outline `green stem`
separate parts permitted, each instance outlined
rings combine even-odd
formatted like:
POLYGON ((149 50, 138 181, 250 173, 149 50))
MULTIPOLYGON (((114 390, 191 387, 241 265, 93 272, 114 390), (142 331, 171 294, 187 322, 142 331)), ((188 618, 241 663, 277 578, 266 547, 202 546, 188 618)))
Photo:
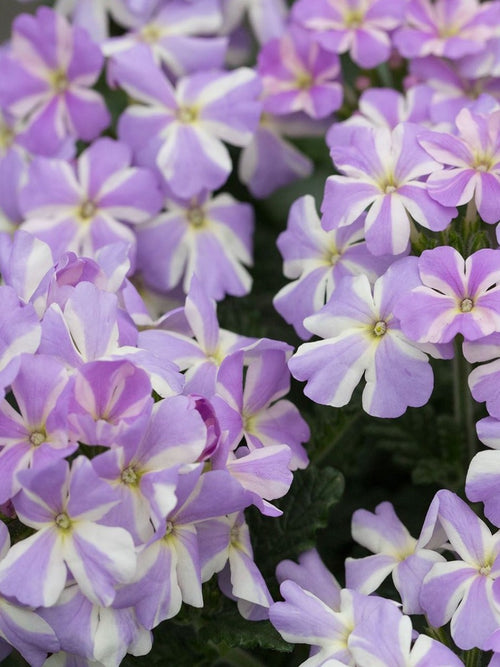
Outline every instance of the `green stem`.
POLYGON ((468 467, 470 461, 477 451, 477 438, 475 429, 474 414, 474 405, 468 385, 468 379, 471 369, 470 365, 463 356, 462 347, 462 337, 456 339, 455 344, 455 352, 453 360, 453 394, 454 416, 458 431, 464 434, 466 445, 465 457, 466 457, 465 465, 468 467))
POLYGON ((356 414, 336 433, 335 437, 321 453, 314 458, 314 464, 319 465, 327 457, 337 444, 345 435, 358 420, 361 416, 358 414, 356 414))
POLYGON ((379 65, 376 69, 377 73, 384 87, 390 88, 394 88, 394 82, 393 78, 392 73, 387 64, 386 63, 379 65))
POLYGON ((428 626, 426 629, 426 634, 432 638, 438 641, 444 645, 452 648, 449 637, 443 628, 441 627, 428 626))
POLYGON ((479 667, 481 663, 481 658, 482 652, 477 648, 472 649, 472 650, 465 652, 464 661, 465 667, 479 667))
POLYGON ((467 231, 474 226, 477 221, 478 217, 477 207, 476 206, 475 200, 474 198, 469 201, 467 206, 464 221, 464 226, 467 231))

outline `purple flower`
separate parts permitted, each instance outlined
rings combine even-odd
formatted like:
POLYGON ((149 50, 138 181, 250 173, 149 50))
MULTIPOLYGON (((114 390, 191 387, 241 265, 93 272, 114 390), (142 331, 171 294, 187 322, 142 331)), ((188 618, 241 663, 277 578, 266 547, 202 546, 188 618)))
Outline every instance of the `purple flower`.
POLYGON ((458 138, 446 133, 425 133, 419 138, 419 142, 432 157, 447 167, 430 175, 428 182, 429 195, 434 199, 445 206, 455 206, 465 204, 474 198, 477 209, 482 219, 489 224, 496 223, 500 217, 500 206, 498 202, 500 197, 500 110, 486 114, 474 113, 464 108, 458 115, 455 122, 459 132, 458 138))
POLYGON ((2 153, 2 128, 1 111, 0 114, 0 232, 13 232, 21 221, 23 217, 19 205, 19 193, 26 171, 26 163, 25 158, 21 151, 13 147, 8 148, 3 156, 2 153))
POLYGON ((19 370, 11 385, 12 392, 20 411, 14 410, 6 399, 0 403, 0 476, 2 483, 0 490, 0 503, 4 503, 20 490, 21 485, 16 476, 19 471, 28 468, 40 468, 73 453, 77 447, 76 439, 70 438, 68 420, 68 405, 69 397, 68 374, 61 362, 44 355, 22 355, 19 370))
POLYGON ((495 580, 500 573, 499 559, 500 545, 500 533, 492 534, 484 522, 456 495, 443 489, 437 493, 427 516, 433 516, 436 525, 440 525, 459 559, 434 564, 424 580, 420 598, 420 602, 431 625, 439 627, 451 620, 451 634, 458 647, 465 649, 476 647, 482 648, 485 642, 498 627, 500 622, 500 611, 494 599, 495 580))
POLYGON ((372 612, 366 615, 355 629, 348 641, 350 650, 356 662, 357 667, 389 666, 402 667, 409 665, 416 667, 440 666, 445 667, 463 667, 464 663, 448 647, 425 635, 418 635, 412 647, 412 642, 416 634, 413 630, 410 618, 403 615, 395 605, 382 604, 372 612))
POLYGON ((397 516, 391 503, 385 502, 377 506, 374 513, 359 509, 352 516, 352 535, 354 540, 374 553, 374 555, 358 559, 346 558, 346 587, 368 594, 376 590, 390 572, 396 588, 401 596, 404 612, 410 614, 423 613, 419 601, 419 596, 423 579, 435 562, 440 562, 446 560, 439 553, 422 547, 419 541, 412 537, 397 516))
POLYGON ((322 135, 326 130, 326 124, 313 120, 302 113, 279 116, 274 116, 268 113, 263 113, 260 122, 250 143, 242 149, 238 169, 238 177, 244 183, 255 198, 264 198, 268 196, 275 190, 296 180, 309 176, 313 170, 313 162, 286 138, 317 136, 322 135))
POLYGON ((362 216, 347 227, 325 231, 317 214, 313 197, 308 194, 295 202, 290 209, 287 230, 279 235, 277 245, 284 259, 283 270, 285 276, 293 281, 281 289, 272 301, 276 309, 288 323, 292 324, 300 337, 305 340, 311 337, 311 332, 304 327, 303 322, 305 318, 316 313, 329 299, 338 282, 344 277, 364 273, 372 282, 384 272, 393 260, 393 256, 383 257, 374 257, 368 250, 363 240, 364 217, 362 216))
POLYGON ((397 0, 371 0, 361 3, 357 0, 299 0, 293 6, 292 17, 296 22, 313 31, 318 31, 317 39, 325 49, 339 53, 349 52, 353 61, 363 68, 372 68, 388 60, 391 48, 389 32, 400 25, 404 12, 404 4, 397 0))
POLYGON ((212 37, 222 27, 222 15, 219 4, 216 0, 205 0, 194 8, 183 0, 173 0, 166 4, 160 4, 158 10, 150 15, 145 22, 143 17, 137 17, 133 30, 122 36, 112 38, 103 44, 104 55, 110 56, 121 51, 133 48, 138 44, 146 44, 158 64, 162 64, 177 77, 200 70, 219 69, 223 67, 227 46, 227 39, 223 37, 212 37), (201 38, 200 35, 209 35, 201 38))
MULTIPOLYGON (((457 61, 449 61, 433 56, 428 57, 412 59, 409 64, 411 79, 428 88, 432 96, 428 111, 432 122, 439 125, 439 129, 446 130, 452 134, 456 133, 455 118, 464 107, 473 108, 478 104, 486 103, 490 105, 500 98, 500 82, 498 77, 484 74, 473 75, 466 64, 472 56, 468 56, 457 61)), ((491 65, 491 58, 487 64, 491 65)))
POLYGON ((340 72, 340 63, 338 58, 318 44, 315 35, 299 27, 292 24, 287 31, 280 39, 268 42, 259 53, 258 62, 258 71, 263 81, 263 107, 265 112, 276 114, 285 114, 302 111, 314 118, 323 118, 339 108, 342 103, 342 87, 338 80, 340 72))
POLYGON ((407 25, 399 29, 394 36, 394 43, 402 55, 407 58, 421 56, 434 55, 454 59, 483 50, 486 41, 494 35, 494 27, 499 19, 499 5, 495 2, 486 2, 481 4, 476 0, 438 0, 434 3, 429 0, 410 0, 406 5, 406 19, 407 25))
POLYGON ((121 526, 131 533, 137 544, 148 541, 153 535, 153 523, 157 524, 174 509, 176 502, 175 490, 181 465, 195 463, 203 452, 207 437, 206 427, 192 400, 183 396, 175 396, 155 403, 152 413, 145 411, 143 419, 117 439, 115 447, 93 459, 92 464, 98 475, 112 486, 120 502, 106 514, 101 523, 111 526, 121 526))
POLYGON ((64 653, 53 657, 53 663, 49 661, 48 665, 55 663, 69 666, 86 664, 96 661, 100 664, 118 667, 127 652, 137 655, 144 655, 151 650, 151 635, 138 621, 133 608, 125 609, 116 609, 95 604, 84 596, 77 585, 71 584, 66 587, 55 605, 39 609, 40 615, 54 628, 64 653))
MULTIPOLYGON (((302 444, 310 438, 309 428, 296 407, 290 401, 283 398, 290 390, 290 375, 286 364, 289 354, 279 349, 268 349, 253 357, 245 359, 244 352, 236 352, 227 357, 221 364, 217 378, 216 395, 212 401, 221 425, 221 431, 227 431, 225 448, 229 451, 236 450, 243 437, 250 451, 285 444, 290 448, 293 455, 290 464, 291 469, 304 468, 308 463, 308 458, 302 444)), ((238 449, 238 460, 240 464, 245 465, 246 456, 241 457, 238 449)), ((221 452, 217 450, 214 459, 221 458, 221 452)))
POLYGON ((302 344, 288 363, 293 376, 300 380, 308 380, 304 393, 318 403, 340 407, 348 403, 356 386, 364 375, 367 383, 363 393, 363 409, 373 416, 394 417, 403 414, 408 406, 422 406, 428 401, 433 387, 432 371, 426 354, 402 333, 399 321, 394 315, 394 306, 402 294, 402 284, 407 288, 417 283, 416 260, 409 258, 392 265, 384 275, 376 281, 373 289, 365 275, 343 279, 326 305, 315 315, 306 318, 304 325, 311 331, 325 340, 302 344))
POLYGON ((224 17, 224 24, 222 30, 223 34, 228 34, 236 30, 243 21, 247 17, 254 33, 260 44, 264 44, 270 40, 278 38, 285 30, 288 9, 285 0, 221 0, 224 17))
POLYGON ((155 523, 156 533, 138 556, 138 566, 133 581, 119 591, 115 606, 124 607, 134 605, 140 622, 147 628, 153 628, 160 622, 177 614, 183 601, 197 607, 203 606, 201 582, 201 563, 197 533, 197 524, 202 521, 242 510, 251 503, 248 493, 225 471, 211 471, 201 474, 203 465, 199 464, 179 475, 176 491, 177 505, 164 519, 155 523), (159 587, 158 581, 164 582, 159 587))
POLYGON ((303 589, 312 593, 329 607, 335 610, 340 609, 340 595, 341 587, 335 578, 326 567, 316 549, 312 549, 301 554, 298 559, 298 564, 290 560, 286 560, 279 563, 276 569, 276 577, 280 583, 286 580, 291 580, 297 584, 303 589))
POLYGON ((43 319, 40 352, 53 355, 65 362, 68 367, 77 368, 86 362, 108 359, 125 358, 148 373, 153 389, 162 396, 177 394, 182 390, 183 382, 177 367, 168 356, 160 361, 156 355, 136 346, 138 334, 135 326, 119 309, 117 295, 99 289, 90 282, 81 282, 76 285, 62 308, 55 302, 46 311, 43 319))
POLYGON ((118 442, 122 433, 131 427, 143 414, 147 414, 153 401, 151 394, 151 384, 147 373, 126 360, 90 362, 80 366, 74 377, 73 388, 68 418, 77 441, 90 445, 108 446, 118 442))
POLYGON ((103 526, 97 522, 119 501, 108 485, 99 480, 89 461, 83 457, 77 457, 70 468, 67 462, 62 460, 40 469, 23 471, 18 474, 23 488, 13 501, 19 520, 37 531, 33 535, 15 544, 0 563, 0 591, 32 607, 51 606, 57 601, 66 583, 69 570, 84 594, 93 601, 104 606, 110 605, 114 598, 117 585, 130 580, 136 568, 136 557, 131 536, 123 528, 103 526), (32 573, 30 577, 25 576, 28 567, 32 573))
POLYGON ((406 251, 408 246, 412 219, 428 229, 439 231, 445 229, 456 214, 456 209, 440 205, 429 196, 428 187, 422 178, 441 168, 419 145, 418 138, 422 128, 411 123, 400 123, 392 132, 387 128, 347 128, 335 126, 330 133, 330 141, 335 141, 330 155, 343 175, 331 176, 327 179, 322 207, 324 229, 330 229, 352 224, 368 206, 369 208, 365 220, 365 238, 369 251, 377 255, 390 254, 397 255, 406 251))
POLYGON ((27 220, 23 225, 24 229, 48 243, 56 257, 69 250, 88 256, 95 256, 97 250, 111 243, 122 241, 134 246, 136 237, 125 223, 138 224, 145 222, 161 208, 162 196, 154 174, 148 170, 131 166, 131 153, 127 145, 106 138, 100 138, 78 157, 76 168, 61 160, 38 158, 31 164, 28 181, 20 196, 22 210, 27 220))
POLYGON ((166 201, 166 212, 155 218, 138 229, 138 270, 146 283, 158 290, 171 290, 181 283, 185 293, 189 291, 192 276, 196 274, 210 297, 220 301, 227 294, 242 296, 251 290, 251 278, 245 267, 252 264, 252 240, 254 224, 253 209, 249 204, 238 202, 229 194, 221 194, 212 198, 207 191, 188 201, 171 198, 166 201))
POLYGON ((184 311, 188 324, 189 333, 173 331, 157 330, 144 331, 139 333, 138 343, 140 347, 169 360, 177 365, 181 371, 187 370, 185 376, 186 381, 184 389, 185 393, 194 393, 210 398, 215 391, 216 376, 220 365, 225 357, 232 352, 254 341, 254 339, 245 338, 229 331, 220 329, 217 318, 215 301, 209 298, 197 277, 193 276, 184 311))
MULTIPOLYGON (((496 451, 481 451, 474 456, 469 466, 466 479, 466 486, 465 486, 467 497, 471 502, 482 502, 484 505, 484 514, 497 528, 500 524, 500 452, 496 451)), ((498 420, 490 420, 490 422, 496 422, 495 429, 498 438, 498 420)), ((478 432, 480 433, 479 425, 478 432)))
POLYGON ((180 79, 175 90, 154 62, 148 48, 138 48, 118 55, 111 62, 109 76, 114 83, 120 85, 134 99, 143 104, 130 106, 121 116, 118 128, 120 138, 131 146, 137 161, 141 164, 158 168, 172 192, 180 198, 189 198, 198 194, 202 189, 213 190, 223 185, 231 170, 231 159, 223 141, 240 146, 248 144, 257 125, 262 105, 256 100, 262 86, 255 73, 246 67, 227 72, 202 72, 180 79))
POLYGON ((400 319, 403 332, 411 339, 419 342, 446 343, 452 340, 456 334, 461 333, 465 339, 473 341, 500 329, 500 287, 496 286, 500 279, 500 250, 481 249, 465 260, 456 250, 447 245, 430 250, 424 251, 418 261, 419 284, 414 285, 411 290, 411 297, 400 301, 396 306, 395 314, 400 319))
MULTIPOLYGON (((400 123, 409 122, 422 125, 426 125, 429 121, 429 110, 432 93, 428 86, 421 84, 408 89, 405 94, 389 88, 369 88, 362 93, 358 104, 359 108, 358 112, 354 112, 347 120, 342 122, 342 126, 373 126, 386 127, 392 130, 400 123)), ((330 148, 334 148, 338 130, 335 130, 335 123, 325 138, 330 148)))
MULTIPOLYGON (((243 512, 231 514, 228 518, 229 540, 224 554, 226 562, 218 577, 219 586, 226 596, 237 601, 239 610, 242 616, 250 620, 261 620, 268 617, 268 610, 273 601, 263 577, 255 562, 250 537, 249 528, 245 521, 243 512)), ((203 522, 198 525, 199 534, 203 535, 203 522)), ((207 521, 208 530, 214 522, 207 521)), ((209 540, 209 536, 205 534, 205 540, 209 540)), ((199 545, 203 547, 203 541, 199 545)))
POLYGON ((26 353, 35 353, 39 347, 41 335, 41 328, 36 314, 31 304, 22 306, 13 288, 6 286, 0 286, 0 388, 5 389, 12 381, 17 374, 21 361, 21 354, 26 353))
POLYGON ((36 153, 54 155, 68 137, 77 138, 89 141, 98 136, 109 124, 110 116, 101 96, 90 88, 98 79, 103 63, 103 57, 98 46, 93 42, 87 32, 77 26, 73 27, 59 14, 48 8, 40 7, 35 16, 24 14, 15 19, 10 51, 1 58, 2 76, 0 82, 0 104, 16 117, 25 119, 27 124, 23 139, 24 146, 36 153))
MULTIPOLYGON (((370 619, 377 618, 379 627, 392 621, 390 633, 393 640, 399 633, 392 623, 395 614, 397 622, 403 617, 393 602, 376 596, 368 596, 346 589, 340 591, 338 607, 332 608, 311 592, 290 580, 285 580, 279 588, 286 601, 274 603, 269 610, 270 620, 286 641, 312 645, 311 657, 303 664, 312 667, 350 665, 354 664, 365 667, 375 664, 362 658, 360 662, 355 661, 355 648, 360 647, 369 639, 371 627, 370 619)), ((409 650, 409 642, 411 634, 411 623, 408 619, 403 622, 410 627, 405 634, 409 650)), ((377 644, 370 641, 371 650, 376 650, 377 644)), ((404 661, 392 663, 403 667, 404 661)))

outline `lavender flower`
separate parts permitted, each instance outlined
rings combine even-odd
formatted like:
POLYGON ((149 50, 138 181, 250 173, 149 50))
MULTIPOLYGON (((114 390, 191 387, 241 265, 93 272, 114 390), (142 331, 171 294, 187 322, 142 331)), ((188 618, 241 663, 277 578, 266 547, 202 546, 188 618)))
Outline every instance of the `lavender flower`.
POLYGON ((427 0, 409 0, 406 7, 406 25, 397 31, 394 38, 394 43, 402 55, 407 58, 413 58, 417 56, 426 56, 431 54, 452 59, 457 59, 469 54, 479 52, 484 48, 484 44, 494 33, 493 27, 498 20, 500 8, 497 2, 487 2, 480 4, 475 0, 438 0, 434 2, 427 0))
POLYGON ((158 290, 171 290, 181 283, 185 293, 189 291, 192 276, 196 274, 203 284, 209 297, 220 300, 227 294, 242 296, 251 290, 251 278, 245 267, 252 264, 252 240, 254 224, 254 216, 251 206, 237 201, 229 194, 220 194, 212 198, 208 192, 203 192, 187 201, 172 197, 166 200, 166 212, 148 222, 138 230, 138 268, 145 282, 158 290))
POLYGON ((106 606, 110 605, 115 596, 117 585, 130 580, 136 568, 136 558, 130 534, 122 528, 101 526, 98 522, 118 500, 108 485, 100 481, 86 458, 77 457, 70 468, 66 461, 59 461, 41 469, 21 471, 19 476, 23 489, 14 499, 16 512, 22 522, 37 530, 33 535, 15 544, 0 563, 0 591, 5 595, 14 597, 25 604, 35 607, 54 605, 66 584, 69 570, 86 596, 93 601, 106 606), (36 563, 39 569, 26 579, 26 567, 31 567, 36 563))
POLYGON ((349 52, 353 61, 363 68, 372 68, 388 60, 391 47, 389 32, 399 26, 403 18, 404 5, 397 0, 368 0, 362 3, 357 0, 298 0, 293 7, 292 16, 295 21, 307 28, 318 33, 317 39, 325 49, 339 53, 349 52))
MULTIPOLYGON (((406 252, 410 236, 411 217, 426 228, 438 231, 445 229, 456 214, 456 209, 440 205, 429 196, 428 188, 422 178, 441 168, 419 145, 418 139, 421 129, 416 125, 409 123, 400 123, 392 132, 386 128, 337 128, 335 144, 331 151, 332 158, 343 174, 331 176, 327 179, 322 207, 324 229, 330 229, 352 224, 368 206, 370 207, 365 218, 365 238, 369 251, 376 255, 390 254, 397 255, 406 252)), ((334 140, 331 132, 330 141, 334 140)))
POLYGON ((1 57, 3 74, 0 84, 0 104, 16 117, 24 119, 27 124, 23 137, 24 146, 36 153, 54 155, 68 137, 89 141, 97 137, 109 124, 110 117, 102 97, 90 88, 98 79, 103 62, 102 54, 87 32, 77 26, 73 27, 59 14, 48 8, 40 7, 35 16, 24 14, 15 19, 10 50, 1 57))
POLYGON ((429 195, 434 199, 445 206, 462 205, 474 199, 479 214, 485 222, 496 223, 500 217, 500 207, 497 203, 500 192, 500 111, 494 111, 489 114, 474 113, 464 108, 458 115, 455 122, 459 132, 458 138, 444 133, 429 133, 422 136, 419 141, 429 154, 448 168, 431 174, 428 180, 429 195))
POLYGON ((496 587, 494 583, 499 574, 498 557, 500 549, 500 536, 498 532, 492 535, 487 527, 464 502, 451 492, 443 490, 438 492, 429 510, 428 516, 434 518, 435 525, 444 529, 445 536, 458 556, 458 560, 436 563, 424 579, 420 601, 430 623, 438 628, 451 620, 451 633, 456 645, 462 648, 482 647, 491 634, 497 630, 500 620, 500 612, 492 594, 496 587))
POLYGON ((272 301, 276 309, 288 323, 292 324, 300 337, 305 340, 311 337, 311 332, 304 327, 303 322, 305 318, 316 313, 329 299, 339 281, 344 277, 364 273, 372 282, 386 270, 392 261, 392 257, 374 257, 368 250, 363 240, 364 217, 362 216, 347 227, 325 231, 316 212, 314 200, 309 194, 295 201, 290 209, 287 230, 279 235, 277 243, 284 260, 283 271, 286 277, 294 280, 281 289, 272 301))
POLYGON ((194 9, 183 0, 174 0, 162 5, 144 21, 144 17, 139 15, 134 22, 134 29, 122 36, 109 39, 102 46, 105 55, 110 56, 121 51, 134 48, 138 44, 147 45, 157 63, 165 65, 176 77, 201 70, 218 69, 223 68, 227 47, 227 38, 213 36, 222 26, 222 13, 218 2, 211 0, 201 3, 194 9))
POLYGON ((298 379, 307 381, 304 393, 318 403, 339 407, 348 403, 355 387, 364 374, 367 383, 363 393, 363 409, 374 416, 393 417, 403 414, 408 406, 425 405, 432 391, 433 378, 427 355, 402 333, 399 321, 394 315, 394 306, 401 297, 401 285, 409 286, 417 282, 416 264, 408 258, 391 266, 388 271, 371 286, 366 275, 343 279, 326 305, 315 315, 305 318, 305 327, 325 340, 302 344, 289 362, 292 375, 298 379))
POLYGON ((397 304, 395 312, 401 322, 402 330, 413 340, 420 342, 447 343, 458 333, 462 333, 466 340, 475 340, 500 329, 499 301, 500 297, 497 284, 500 280, 500 254, 499 250, 485 249, 479 250, 465 260, 457 251, 450 247, 445 246, 424 252, 418 260, 419 283, 411 289, 411 299, 406 299, 397 304))
POLYGON ((435 563, 446 561, 442 555, 430 549, 424 548, 421 539, 417 540, 412 537, 398 518, 391 503, 385 502, 377 506, 374 513, 359 509, 352 516, 352 538, 375 554, 361 559, 346 558, 346 587, 368 594, 376 590, 382 581, 391 573, 396 587, 402 598, 404 612, 408 614, 422 613, 419 597, 423 579, 435 563))
POLYGON ((231 170, 231 159, 222 141, 241 146, 249 142, 256 127, 262 106, 256 99, 262 85, 255 73, 247 68, 240 68, 231 72, 202 72, 180 79, 175 90, 154 62, 148 48, 137 49, 117 55, 110 66, 110 78, 143 105, 132 105, 121 116, 118 129, 120 138, 131 146, 136 160, 141 164, 159 169, 168 186, 179 198, 190 198, 204 189, 213 190, 223 185, 231 170))
POLYGON ((263 107, 265 112, 276 114, 285 114, 302 111, 314 118, 323 118, 339 108, 342 103, 342 87, 338 80, 340 72, 340 61, 320 45, 313 34, 292 24, 285 34, 278 40, 269 41, 259 53, 258 70, 263 82, 263 107))
POLYGON ((99 248, 122 240, 134 247, 135 237, 130 228, 124 223, 137 224, 144 222, 160 210, 162 197, 154 174, 144 168, 131 167, 131 153, 126 145, 107 138, 101 138, 92 144, 79 158, 75 169, 65 161, 39 158, 31 164, 28 181, 20 196, 22 211, 27 219, 22 228, 48 243, 57 259, 68 250, 92 257, 99 248))

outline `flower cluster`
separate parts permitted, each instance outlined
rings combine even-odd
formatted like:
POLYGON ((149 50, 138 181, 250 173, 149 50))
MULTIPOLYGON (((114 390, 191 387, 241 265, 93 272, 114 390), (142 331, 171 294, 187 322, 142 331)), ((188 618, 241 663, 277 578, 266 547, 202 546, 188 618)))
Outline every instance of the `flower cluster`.
MULTIPOLYGON (((58 3, 57 11, 45 7, 15 19, 11 40, 2 51, 0 156, 2 231, 0 242, 0 342, 0 657, 15 649, 32 665, 53 664, 118 665, 126 654, 145 655, 151 648, 153 628, 178 614, 183 603, 203 607, 202 584, 217 573, 221 592, 237 602, 241 615, 252 620, 267 618, 272 597, 255 561, 244 510, 253 505, 265 516, 278 517, 283 512, 272 502, 288 493, 295 469, 307 467, 309 428, 294 404, 285 398, 289 390, 291 345, 277 340, 244 336, 219 327, 216 299, 250 292, 254 219, 252 206, 226 193, 212 193, 224 185, 234 165, 226 144, 242 147, 253 141, 262 110, 260 73, 247 67, 226 68, 230 12, 224 14, 218 2, 192 3, 174 0, 137 7, 124 1, 58 3), (125 29, 122 37, 107 38, 108 15, 125 29), (117 117, 106 106, 112 96, 129 99, 117 117)), ((340 104, 339 66, 324 74, 319 76, 333 92, 333 107, 340 104)))
MULTIPOLYGON (((277 570, 284 601, 271 606, 270 620, 286 640, 313 646, 307 665, 459 665, 458 650, 494 651, 489 665, 500 664, 499 530, 500 420, 500 249, 492 226, 499 222, 500 159, 498 85, 498 2, 412 0, 406 3, 298 0, 291 14, 302 27, 319 36, 321 48, 348 55, 363 70, 356 83, 361 94, 354 114, 331 125, 326 138, 336 173, 327 178, 319 218, 310 195, 297 200, 291 208, 287 229, 278 238, 287 283, 273 299, 276 309, 304 341, 288 363, 294 377, 306 382, 304 392, 313 401, 338 408, 348 404, 363 377, 362 409, 375 417, 393 418, 429 402, 434 386, 432 359, 454 359, 455 368, 484 361, 467 375, 472 399, 486 403, 488 415, 477 423, 478 438, 491 449, 475 454, 472 406, 462 419, 457 402, 457 418, 469 431, 469 464, 465 487, 467 500, 484 503, 484 513, 494 527, 493 532, 455 493, 440 489, 430 505, 419 539, 412 538, 387 501, 378 505, 373 513, 359 509, 353 516, 352 537, 374 555, 346 559, 346 588, 341 590, 313 550, 302 555, 298 565, 285 560, 277 570), (402 604, 402 612, 386 599, 372 595, 390 573, 402 604), (403 92, 372 86, 378 75, 366 71, 382 63, 383 84, 404 72, 403 92), (432 638, 413 632, 409 615, 425 615, 432 638), (447 637, 438 629, 450 622, 450 650, 434 640, 447 637)), ((458 386, 458 397, 469 389, 458 386)))
POLYGON ((286 642, 312 646, 306 666, 454 667, 485 655, 491 667, 500 666, 500 247, 500 150, 500 0, 101 0, 60 0, 14 20, 11 38, 0 50, 0 500, 0 660, 14 649, 32 665, 118 665, 127 654, 146 655, 152 647, 152 630, 187 606, 204 607, 204 584, 217 575, 218 588, 245 620, 270 620, 286 642), (279 563, 277 576, 284 601, 274 602, 272 582, 253 557, 251 515, 277 524, 295 472, 309 467, 309 425, 288 396, 292 377, 305 382, 304 394, 314 402, 339 409, 357 402, 360 382, 362 411, 376 418, 396 418, 431 401, 436 376, 453 362, 455 426, 468 440, 465 496, 481 504, 493 530, 452 489, 435 490, 418 539, 412 537, 388 501, 354 512, 351 536, 372 555, 346 559, 344 589, 328 572, 315 549, 279 563), (251 292, 258 200, 313 172, 314 161, 304 148, 323 136, 330 161, 319 215, 311 193, 296 198, 277 239, 287 285, 269 289, 276 310, 303 342, 298 349, 278 338, 224 329, 217 302, 251 292), (487 405, 476 432, 488 450, 476 452, 473 401, 487 405), (374 594, 391 573, 398 601, 374 594))

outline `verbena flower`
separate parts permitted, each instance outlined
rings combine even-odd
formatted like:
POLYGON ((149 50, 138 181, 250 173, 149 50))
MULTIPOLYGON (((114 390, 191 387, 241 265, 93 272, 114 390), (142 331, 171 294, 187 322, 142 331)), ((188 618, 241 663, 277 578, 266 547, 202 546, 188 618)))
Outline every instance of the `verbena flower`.
POLYGON ((349 52, 353 61, 363 68, 375 67, 389 58, 391 47, 389 32, 399 26, 403 18, 404 4, 395 0, 328 0, 299 0, 293 7, 292 16, 295 21, 307 28, 318 33, 318 39, 325 49, 339 53, 349 52))
POLYGON ((258 72, 262 78, 263 88, 263 107, 265 112, 276 114, 284 114, 302 111, 313 118, 323 118, 339 108, 342 103, 342 87, 338 80, 340 73, 340 61, 318 43, 314 34, 292 24, 280 39, 268 42, 259 53, 258 62, 258 72))
POLYGON ((240 146, 248 144, 260 118, 261 106, 257 99, 262 84, 256 74, 248 68, 239 68, 230 72, 211 71, 198 73, 181 79, 175 89, 154 62, 148 49, 137 47, 134 51, 119 54, 112 59, 109 72, 110 79, 124 89, 138 103, 128 107, 120 118, 118 128, 119 137, 130 145, 139 164, 158 168, 171 191, 180 198, 188 198, 198 194, 202 189, 215 190, 223 184, 231 172, 232 162, 223 141, 240 146))
POLYGON ((367 385, 363 392, 363 409, 371 415, 382 417, 394 417, 403 414, 408 406, 422 406, 429 400, 433 386, 433 376, 426 353, 404 335, 398 319, 394 314, 394 306, 401 297, 402 284, 408 287, 418 281, 415 262, 402 260, 405 264, 393 265, 372 287, 365 275, 343 279, 326 305, 315 315, 306 318, 304 326, 324 340, 302 344, 288 363, 293 376, 300 380, 308 380, 304 393, 318 403, 339 407, 348 403, 356 386, 364 375, 367 385))
POLYGON ((303 322, 305 318, 317 312, 329 299, 339 281, 345 276, 366 274, 371 283, 385 271, 393 260, 392 256, 376 257, 370 253, 363 238, 364 222, 363 215, 347 227, 325 231, 317 214, 313 197, 308 194, 299 199, 291 206, 288 219, 287 229, 278 236, 277 245, 284 259, 283 272, 286 277, 293 280, 282 288, 273 299, 273 305, 286 321, 293 325, 298 335, 305 340, 311 337, 311 332, 304 327, 303 322))
POLYGON ((166 211, 137 229, 138 253, 138 269, 144 281, 156 289, 168 291, 181 284, 185 294, 189 292, 192 277, 196 274, 210 297, 220 301, 227 294, 242 296, 251 290, 251 278, 246 268, 253 263, 252 244, 254 224, 253 208, 248 204, 236 201, 231 195, 224 193, 212 197, 209 192, 202 192, 188 200, 171 197, 166 200, 166 211))
POLYGON ((411 58, 433 54, 451 59, 457 59, 469 54, 481 51, 486 41, 494 35, 493 27, 498 20, 500 9, 497 2, 487 2, 479 4, 476 0, 420 0, 409 0, 405 8, 406 25, 400 28, 394 36, 394 43, 404 57, 411 58))
POLYGON ((106 483, 99 480, 86 457, 80 456, 70 465, 65 461, 58 461, 41 469, 18 472, 23 489, 15 498, 16 512, 22 522, 37 531, 33 535, 13 545, 0 563, 0 591, 30 606, 51 606, 57 601, 65 586, 69 571, 87 598, 106 607, 113 602, 118 584, 131 580, 136 567, 136 556, 131 535, 124 528, 103 526, 97 523, 119 499, 106 483), (38 562, 38 575, 25 577, 26 570, 38 562))
POLYGON ((437 232, 445 229, 456 214, 456 209, 443 206, 430 197, 427 184, 421 179, 442 167, 419 146, 418 139, 421 130, 417 125, 405 122, 398 125, 392 132, 387 128, 351 128, 337 127, 335 135, 330 134, 332 158, 342 174, 331 176, 327 179, 322 207, 324 228, 328 230, 352 224, 368 206, 364 225, 366 243, 371 253, 379 255, 388 254, 397 255, 406 251, 408 246, 412 219, 427 228, 437 232))
POLYGON ((69 137, 89 141, 97 137, 110 123, 110 115, 100 94, 91 89, 98 79, 103 63, 103 57, 98 46, 94 43, 86 31, 77 26, 73 27, 61 15, 46 7, 40 7, 35 16, 23 14, 14 21, 11 48, 1 56, 2 77, 0 83, 0 104, 16 117, 25 120, 27 125, 23 135, 23 144, 33 152, 49 155, 55 154, 69 137))
POLYGON ((56 259, 65 251, 74 251, 81 255, 93 257, 99 249, 112 243, 122 241, 134 247, 136 238, 128 225, 142 224, 161 209, 162 197, 155 174, 145 168, 131 167, 132 155, 127 145, 107 138, 100 138, 79 156, 75 169, 63 160, 37 158, 30 166, 27 182, 20 195, 21 207, 26 220, 22 228, 46 242, 51 248, 56 259))
POLYGON ((500 280, 500 251, 491 249, 482 249, 471 255, 465 260, 453 247, 443 246, 430 250, 424 251, 418 261, 419 284, 413 286, 410 292, 411 298, 403 299, 396 306, 395 311, 401 322, 402 329, 411 339, 419 342, 446 343, 450 341, 460 332, 467 341, 473 341, 500 330, 500 289, 497 285, 500 280))
POLYGON ((418 141, 431 156, 447 168, 429 175, 428 190, 431 197, 445 206, 456 206, 465 204, 474 199, 478 212, 484 221, 491 224, 496 223, 500 217, 500 205, 497 203, 500 195, 500 111, 493 111, 489 114, 474 113, 467 109, 463 109, 456 118, 455 122, 459 132, 458 138, 446 133, 425 133, 418 141))

